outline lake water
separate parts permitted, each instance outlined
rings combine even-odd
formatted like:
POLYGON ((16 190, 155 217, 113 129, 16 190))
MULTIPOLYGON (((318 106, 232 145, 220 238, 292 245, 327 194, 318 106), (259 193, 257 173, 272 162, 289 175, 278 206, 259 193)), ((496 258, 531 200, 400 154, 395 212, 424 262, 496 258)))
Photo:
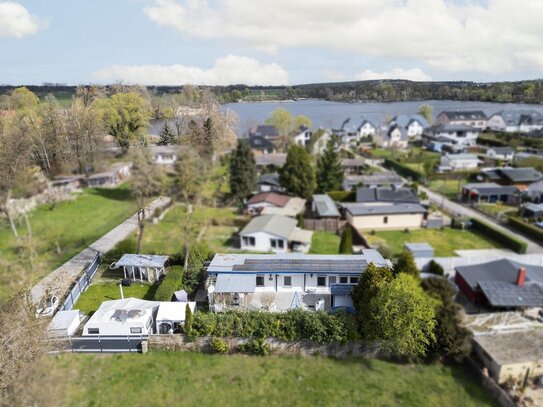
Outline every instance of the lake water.
MULTIPOLYGON (((264 122, 276 108, 281 107, 289 111, 294 115, 306 115, 312 120, 313 128, 339 128, 345 119, 351 118, 348 127, 356 127, 360 122, 362 116, 377 124, 383 123, 387 119, 399 114, 413 114, 417 112, 420 105, 426 103, 432 106, 434 117, 444 110, 482 110, 488 115, 504 109, 533 109, 543 113, 543 105, 515 104, 509 103, 505 104, 485 102, 439 100, 395 102, 372 102, 350 103, 334 102, 323 100, 308 99, 289 102, 264 102, 242 103, 231 103, 223 105, 224 109, 236 112, 239 117, 239 123, 238 130, 239 134, 245 134, 250 127, 264 122)), ((151 134, 158 134, 162 125, 162 121, 154 121, 152 125, 151 134)))

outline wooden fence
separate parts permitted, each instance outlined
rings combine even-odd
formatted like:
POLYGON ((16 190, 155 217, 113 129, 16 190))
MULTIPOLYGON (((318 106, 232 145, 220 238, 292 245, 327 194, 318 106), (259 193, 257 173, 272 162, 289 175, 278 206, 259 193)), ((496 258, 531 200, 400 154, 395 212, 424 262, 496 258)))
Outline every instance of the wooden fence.
POLYGON ((333 232, 338 232, 347 222, 344 220, 330 218, 326 219, 318 219, 304 218, 304 229, 322 232, 322 231, 333 232))

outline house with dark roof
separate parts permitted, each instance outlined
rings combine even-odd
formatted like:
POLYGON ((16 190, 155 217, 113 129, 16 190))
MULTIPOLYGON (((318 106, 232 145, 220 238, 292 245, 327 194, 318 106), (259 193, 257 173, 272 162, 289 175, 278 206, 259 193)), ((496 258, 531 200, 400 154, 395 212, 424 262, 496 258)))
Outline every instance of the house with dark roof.
POLYGON ((491 116, 488 121, 488 126, 492 131, 511 132, 516 132, 527 133, 543 129, 543 114, 533 109, 520 109, 518 110, 502 110, 492 115, 491 116))
POLYGON ((376 133, 374 137, 374 141, 379 147, 388 148, 394 148, 403 149, 407 148, 409 140, 407 129, 398 125, 393 123, 389 126, 384 126, 380 128, 379 132, 376 133))
POLYGON ((522 204, 519 209, 519 216, 530 219, 543 217, 543 204, 528 203, 522 204))
POLYGON ((457 154, 446 154, 440 157, 440 164, 438 167, 438 172, 445 172, 460 171, 473 170, 477 168, 482 162, 476 155, 472 154, 466 154, 461 153, 457 154))
POLYGON ((470 147, 475 146, 480 130, 472 126, 456 124, 437 124, 426 129, 423 138, 424 144, 434 151, 440 152, 445 150, 444 146, 448 147, 448 151, 453 151, 460 152, 470 147))
POLYGON ((274 153, 272 154, 255 154, 255 160, 257 171, 262 172, 262 171, 267 172, 275 172, 285 164, 287 155, 284 153, 274 153))
POLYGON ((343 184, 343 190, 350 191, 354 187, 362 186, 363 187, 378 188, 376 187, 385 188, 390 188, 392 187, 398 189, 402 187, 406 183, 399 175, 392 171, 386 171, 368 175, 349 175, 344 177, 343 184))
POLYGON ((361 158, 345 158, 341 160, 341 167, 343 168, 345 175, 355 175, 363 173, 366 167, 365 159, 361 158))
POLYGON ((250 129, 249 134, 249 138, 256 137, 263 137, 267 139, 274 139, 278 137, 279 135, 277 128, 273 125, 258 125, 250 129))
POLYGON ((257 192, 269 192, 273 191, 280 192, 284 191, 284 189, 281 185, 279 179, 279 175, 276 173, 266 173, 268 174, 263 174, 259 176, 257 180, 256 185, 257 192))
POLYGON ((477 110, 473 111, 444 111, 437 115, 436 120, 437 124, 470 126, 480 130, 484 130, 487 127, 488 119, 487 115, 481 110, 477 110))
POLYGON ((543 180, 542 180, 531 183, 523 192, 523 196, 527 199, 535 203, 538 203, 543 202, 543 180))
POLYGON ((261 210, 266 207, 271 207, 282 208, 286 206, 290 200, 289 196, 281 193, 272 191, 258 193, 251 197, 247 202, 246 207, 249 213, 254 215, 260 213, 261 210))
POLYGON ((476 305, 499 309, 508 309, 534 307, 543 307, 543 267, 519 263, 509 259, 501 259, 485 263, 456 267, 455 282, 461 291, 470 301, 476 305))
POLYGON ((240 232, 241 249, 245 250, 261 252, 285 252, 290 251, 303 252, 307 252, 311 245, 312 233, 314 232, 298 228, 296 219, 280 215, 262 215, 252 219, 240 232))
POLYGON ((374 188, 365 187, 361 188, 358 188, 356 194, 356 202, 361 203, 420 203, 420 200, 416 192, 411 188, 374 188))
POLYGON ((489 183, 468 183, 462 188, 461 199, 463 202, 480 204, 483 203, 497 203, 499 202, 509 204, 517 204, 520 199, 520 191, 514 186, 504 186, 491 182, 489 183))
POLYGON ((248 139, 249 145, 255 154, 255 155, 264 154, 274 154, 278 152, 276 145, 273 141, 262 136, 253 136, 248 139))
POLYGON ((494 160, 504 161, 511 162, 514 160, 515 154, 515 150, 511 147, 488 147, 485 153, 485 156, 494 160))
POLYGON ((381 267, 391 267, 390 261, 383 258, 375 249, 364 249, 360 255, 315 255, 295 253, 261 254, 216 254, 207 268, 208 278, 206 284, 210 306, 213 311, 217 312, 233 309, 245 310, 284 311, 297 308, 312 311, 329 310, 335 307, 353 307, 350 292, 358 282, 362 274, 371 263, 381 267))
POLYGON ((374 123, 369 120, 365 118, 362 118, 362 120, 360 124, 357 129, 358 136, 359 138, 363 138, 371 136, 373 136, 378 129, 378 127, 374 123))
POLYGON ((405 130, 406 134, 409 139, 417 139, 421 137, 425 129, 429 127, 429 123, 422 115, 418 114, 410 115, 402 114, 395 116, 392 120, 391 125, 396 125, 405 130))
POLYGON ((291 133, 291 137, 294 143, 294 144, 299 145, 305 147, 308 143, 310 140, 312 136, 312 130, 307 127, 303 125, 301 125, 291 133))
POLYGON ((359 230, 394 230, 417 229, 421 228, 427 211, 427 209, 418 203, 344 203, 342 206, 345 218, 353 227, 359 230))
POLYGON ((503 167, 501 168, 496 168, 482 172, 483 177, 490 182, 494 182, 503 185, 510 185, 515 186, 521 191, 526 189, 531 184, 542 179, 543 175, 536 169, 529 167, 523 168, 503 167))

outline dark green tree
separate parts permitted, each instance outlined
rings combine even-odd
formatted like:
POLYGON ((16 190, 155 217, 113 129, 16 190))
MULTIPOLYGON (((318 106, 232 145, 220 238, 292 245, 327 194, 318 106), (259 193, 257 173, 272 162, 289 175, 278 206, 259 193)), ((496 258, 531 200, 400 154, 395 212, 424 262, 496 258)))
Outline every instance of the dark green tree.
POLYGON ((339 248, 339 253, 342 254, 352 254, 353 251, 352 248, 353 243, 352 238, 352 230, 351 228, 348 224, 344 229, 342 233, 339 248))
POLYGON ((442 266, 434 260, 432 259, 429 264, 428 267, 427 272, 433 274, 440 276, 444 276, 444 270, 442 266))
POLYGON ((357 319, 360 332, 363 338, 371 338, 371 331, 374 321, 374 316, 369 307, 371 301, 377 294, 382 287, 393 279, 392 269, 385 267, 378 267, 374 264, 370 263, 367 268, 362 274, 358 284, 353 289, 351 293, 354 308, 357 312, 357 319))
POLYGON ((254 190, 256 181, 256 165, 254 155, 248 143, 244 140, 240 140, 232 156, 230 164, 230 189, 232 198, 241 204, 242 204, 244 199, 254 190))
POLYGON ((183 328, 184 328, 184 332, 189 335, 190 335, 192 331, 193 317, 192 311, 190 308, 188 302, 186 305, 185 316, 185 320, 183 328))
POLYGON ((462 325, 461 306, 454 302, 455 291, 451 286, 447 279, 439 277, 431 277, 423 280, 421 283, 422 288, 431 298, 435 299, 436 324, 435 331, 436 341, 430 350, 434 357, 443 356, 468 356, 471 350, 471 332, 462 325))
POLYGON ((286 189, 286 191, 296 196, 306 199, 310 199, 316 187, 315 172, 308 153, 302 146, 294 145, 289 148, 286 160, 286 162, 279 172, 281 185, 286 189))
POLYGON ((343 170, 341 166, 341 159, 335 148, 336 146, 336 141, 334 136, 328 142, 326 148, 323 153, 318 159, 317 164, 316 178, 317 182, 317 191, 321 193, 337 190, 341 190, 344 176, 343 170))
POLYGON ((159 133, 159 138, 158 145, 162 145, 163 146, 173 144, 175 144, 175 135, 172 131, 168 123, 168 121, 164 121, 161 131, 159 133))
POLYGON ((401 272, 412 276, 417 279, 419 279, 420 275, 419 271, 415 262, 413 254, 408 250, 404 250, 399 257, 395 266, 394 267, 394 274, 398 276, 401 272))

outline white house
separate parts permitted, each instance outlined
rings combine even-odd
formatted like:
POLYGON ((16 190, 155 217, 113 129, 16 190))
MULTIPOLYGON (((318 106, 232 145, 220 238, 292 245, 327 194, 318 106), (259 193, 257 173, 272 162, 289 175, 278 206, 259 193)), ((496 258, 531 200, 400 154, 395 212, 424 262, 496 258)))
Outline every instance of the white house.
POLYGON ((155 321, 154 317, 160 303, 155 301, 149 301, 133 298, 126 298, 117 300, 105 301, 101 305, 89 319, 84 326, 83 331, 84 336, 99 336, 109 335, 113 336, 124 335, 122 336, 146 335, 154 333, 155 321))
POLYGON ((165 271, 165 264, 168 260, 168 256, 156 255, 130 254, 124 254, 119 260, 110 266, 112 269, 123 268, 124 278, 129 278, 135 281, 138 280, 143 281, 154 282, 158 281, 165 271))
POLYGON ((493 159, 498 160, 505 161, 509 161, 509 162, 514 160, 515 152, 515 150, 511 147, 489 147, 486 151, 486 156, 493 159))
POLYGON ((344 208, 345 218, 353 227, 359 230, 395 230, 418 229, 422 226, 427 210, 421 205, 417 203, 346 203, 341 205, 344 208))
POLYGON ((177 161, 178 155, 179 146, 172 145, 170 146, 157 146, 159 145, 150 147, 151 153, 153 157, 155 163, 161 165, 172 165, 177 161))
POLYGON ((263 252, 274 252, 278 253, 291 251, 307 252, 310 247, 313 232, 301 229, 297 227, 297 220, 292 218, 280 215, 262 215, 254 218, 246 225, 240 233, 241 249, 245 250, 263 252))
POLYGON ((440 164, 438 167, 438 171, 442 172, 455 171, 467 170, 476 169, 482 162, 476 155, 472 154, 444 154, 440 159, 440 164))
POLYGON ((405 130, 407 135, 409 139, 417 139, 421 137, 424 131, 429 125, 428 121, 422 116, 418 114, 408 115, 403 114, 397 116, 392 119, 391 125, 396 125, 405 130))
POLYGON ((491 115, 488 121, 488 126, 492 131, 511 132, 520 132, 525 133, 537 130, 543 129, 543 115, 537 111, 532 109, 527 109, 523 110, 503 110, 491 115))
POLYGON ((444 111, 437 115, 436 120, 437 124, 454 125, 467 126, 474 127, 480 130, 484 130, 488 124, 488 116, 482 111, 478 110, 476 111, 444 111))
POLYGON ((312 134, 311 130, 307 127, 302 125, 300 127, 295 130, 292 134, 292 136, 294 144, 298 145, 303 146, 305 147, 311 138, 312 134))
POLYGON ((331 134, 327 131, 321 130, 323 131, 313 133, 313 137, 316 139, 313 142, 310 153, 315 155, 319 155, 323 153, 326 148, 328 143, 331 138, 331 134))
POLYGON ((403 149, 407 147, 409 140, 406 129, 395 124, 393 124, 389 127, 385 126, 381 128, 379 132, 374 136, 374 140, 378 146, 386 148, 396 148, 403 149))
POLYGON ((210 305, 216 312, 231 309, 247 309, 273 311, 285 311, 289 309, 299 308, 309 310, 328 310, 333 307, 352 307, 350 293, 369 264, 373 263, 378 266, 391 267, 391 262, 383 258, 376 250, 364 249, 360 255, 321 255, 285 254, 262 255, 250 254, 216 254, 207 269, 209 278, 206 283, 210 305))
POLYGON ((187 304, 193 314, 196 309, 196 302, 181 302, 160 302, 159 305, 155 320, 156 327, 155 332, 159 334, 163 334, 176 333, 180 332, 181 328, 184 324, 186 317, 186 309, 187 304))
POLYGON ((361 123, 358 127, 357 131, 358 135, 359 138, 363 138, 367 137, 372 136, 375 134, 378 129, 379 128, 370 121, 364 118, 363 118, 361 123))
MULTIPOLYGON (((448 145, 452 151, 462 151, 465 149, 476 145, 476 142, 479 135, 479 130, 476 128, 471 126, 463 125, 438 124, 427 129, 424 139, 426 145, 432 143, 438 143, 442 145, 448 145)), ((433 150, 442 151, 441 147, 433 150)))
POLYGON ((288 195, 278 192, 270 191, 268 192, 263 192, 256 194, 250 198, 247 202, 246 207, 249 214, 254 215, 259 214, 263 209, 268 207, 281 208, 285 207, 288 203, 290 199, 288 195))
POLYGON ((268 174, 263 174, 258 177, 256 184, 256 188, 257 192, 269 192, 273 191, 280 192, 284 191, 284 189, 281 185, 279 179, 279 175, 276 173, 266 173, 268 174))

